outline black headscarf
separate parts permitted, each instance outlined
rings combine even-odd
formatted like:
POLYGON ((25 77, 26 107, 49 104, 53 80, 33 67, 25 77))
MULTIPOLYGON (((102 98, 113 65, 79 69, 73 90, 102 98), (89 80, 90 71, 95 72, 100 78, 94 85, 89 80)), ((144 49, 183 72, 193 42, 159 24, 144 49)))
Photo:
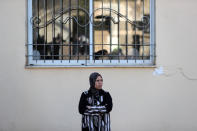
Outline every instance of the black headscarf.
POLYGON ((99 90, 95 88, 95 84, 96 80, 98 77, 99 75, 102 79, 102 77, 99 73, 95 72, 93 74, 92 72, 89 78, 90 88, 91 93, 94 95, 98 95, 99 91, 99 90))

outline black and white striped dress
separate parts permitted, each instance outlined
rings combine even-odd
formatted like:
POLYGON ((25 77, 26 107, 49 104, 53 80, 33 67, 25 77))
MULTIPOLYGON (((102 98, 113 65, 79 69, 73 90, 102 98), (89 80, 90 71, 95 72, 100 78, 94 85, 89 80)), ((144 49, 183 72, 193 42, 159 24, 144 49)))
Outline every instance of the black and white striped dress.
POLYGON ((93 95, 90 90, 82 93, 79 104, 79 111, 82 115, 82 131, 110 131, 110 113, 109 113, 112 109, 112 99, 109 93, 103 90, 99 90, 99 91, 98 95, 93 95))

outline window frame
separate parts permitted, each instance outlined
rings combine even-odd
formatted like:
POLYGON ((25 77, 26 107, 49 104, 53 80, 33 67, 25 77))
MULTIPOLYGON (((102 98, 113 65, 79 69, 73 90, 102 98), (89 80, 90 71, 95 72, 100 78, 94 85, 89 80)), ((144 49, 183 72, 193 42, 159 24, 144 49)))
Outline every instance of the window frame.
MULTIPOLYGON (((27 26, 28 30, 27 41, 28 42, 27 47, 27 67, 154 67, 155 65, 155 60, 156 56, 155 49, 155 0, 150 0, 150 47, 150 59, 148 60, 101 60, 93 60, 93 56, 91 54, 89 60, 33 60, 33 30, 31 21, 32 15, 32 7, 33 9, 32 2, 34 0, 28 0, 27 5, 28 7, 27 12, 27 21, 28 19, 27 26)), ((93 54, 93 48, 92 48, 94 43, 93 42, 93 25, 91 24, 89 24, 89 33, 90 37, 89 39, 90 45, 90 49, 89 53, 92 54, 93 54)), ((90 14, 92 14, 93 10, 93 1, 95 0, 90 0, 89 3, 89 8, 90 14)), ((92 15, 91 20, 93 17, 92 15)))

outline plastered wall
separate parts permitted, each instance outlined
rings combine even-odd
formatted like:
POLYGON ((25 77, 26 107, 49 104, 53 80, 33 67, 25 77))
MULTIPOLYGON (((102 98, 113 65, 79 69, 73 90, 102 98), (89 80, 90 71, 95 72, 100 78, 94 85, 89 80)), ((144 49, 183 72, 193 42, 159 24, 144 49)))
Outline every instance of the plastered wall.
POLYGON ((78 112, 78 103, 81 93, 89 88, 88 78, 90 73, 96 71, 102 73, 104 80, 104 84, 103 88, 111 93, 114 105, 111 114, 111 126, 113 131, 196 131, 197 127, 196 123, 197 119, 197 94, 197 69, 196 71, 197 64, 196 60, 197 52, 196 38, 197 30, 196 26, 197 20, 197 8, 196 10, 197 1, 193 0, 182 1, 178 0, 156 0, 156 68, 74 68, 30 69, 25 68, 26 37, 27 33, 26 28, 26 14, 27 8, 25 0, 0 0, 0 7, 0 63, 0 131, 80 131, 81 116, 78 112))

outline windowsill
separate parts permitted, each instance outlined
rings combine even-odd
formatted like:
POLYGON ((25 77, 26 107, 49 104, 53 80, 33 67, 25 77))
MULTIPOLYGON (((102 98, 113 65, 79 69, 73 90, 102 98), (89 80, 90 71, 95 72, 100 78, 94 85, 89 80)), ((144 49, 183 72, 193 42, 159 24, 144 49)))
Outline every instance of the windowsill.
POLYGON ((73 66, 69 65, 70 66, 48 66, 44 65, 46 66, 32 65, 34 66, 30 65, 26 65, 25 68, 26 69, 52 69, 56 68, 60 69, 65 68, 155 68, 158 66, 154 65, 143 65, 129 66, 124 66, 118 65, 119 66, 112 65, 114 66, 110 65, 104 65, 100 66, 102 65, 87 66, 83 65, 85 66, 75 66, 77 65, 73 66))

